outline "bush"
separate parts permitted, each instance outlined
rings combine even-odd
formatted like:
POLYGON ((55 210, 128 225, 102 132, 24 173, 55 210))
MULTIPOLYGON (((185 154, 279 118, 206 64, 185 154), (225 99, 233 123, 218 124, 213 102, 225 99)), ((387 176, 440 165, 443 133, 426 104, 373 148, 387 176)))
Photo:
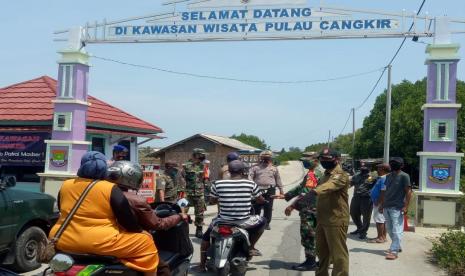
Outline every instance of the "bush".
POLYGON ((449 231, 442 234, 437 240, 433 241, 432 254, 434 259, 440 266, 448 271, 449 275, 457 276, 461 276, 465 275, 465 233, 458 231, 449 231))

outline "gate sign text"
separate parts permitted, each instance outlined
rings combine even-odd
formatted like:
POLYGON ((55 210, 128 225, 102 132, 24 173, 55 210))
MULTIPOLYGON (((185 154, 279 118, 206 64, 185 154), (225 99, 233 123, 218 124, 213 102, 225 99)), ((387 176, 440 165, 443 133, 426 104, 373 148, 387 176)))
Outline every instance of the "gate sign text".
POLYGON ((115 25, 107 26, 106 39, 113 40, 135 39, 148 40, 156 38, 175 39, 186 39, 207 38, 227 39, 231 37, 252 38, 274 38, 294 36, 320 36, 324 34, 330 35, 343 32, 350 33, 355 33, 360 31, 377 33, 382 32, 391 32, 399 28, 399 20, 390 18, 354 18, 349 15, 332 14, 312 9, 308 7, 293 7, 291 8, 249 8, 202 10, 194 10, 175 13, 173 17, 155 20, 139 25, 115 25))

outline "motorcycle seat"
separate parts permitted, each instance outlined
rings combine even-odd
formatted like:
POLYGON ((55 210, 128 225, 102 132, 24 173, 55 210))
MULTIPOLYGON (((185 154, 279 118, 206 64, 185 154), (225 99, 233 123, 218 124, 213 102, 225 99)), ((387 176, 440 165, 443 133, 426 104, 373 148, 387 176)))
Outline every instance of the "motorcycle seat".
POLYGON ((119 258, 117 258, 113 256, 95 255, 91 254, 84 254, 68 253, 64 253, 72 257, 77 263, 86 264, 95 264, 96 262, 100 262, 104 264, 115 264, 120 263, 118 259, 119 258))
POLYGON ((159 254, 159 258, 169 265, 171 268, 174 263, 180 256, 178 253, 176 253, 168 251, 159 251, 158 254, 159 254))

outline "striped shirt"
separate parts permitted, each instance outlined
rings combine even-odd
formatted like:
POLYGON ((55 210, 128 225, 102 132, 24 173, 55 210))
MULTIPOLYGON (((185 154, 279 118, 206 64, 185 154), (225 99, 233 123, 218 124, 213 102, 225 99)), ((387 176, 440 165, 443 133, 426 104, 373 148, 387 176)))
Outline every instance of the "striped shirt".
POLYGON ((259 197, 261 193, 256 183, 246 179, 240 179, 236 180, 219 180, 214 183, 211 188, 211 196, 217 198, 218 198, 219 210, 218 217, 225 220, 241 220, 249 218, 252 205, 252 199, 259 197))

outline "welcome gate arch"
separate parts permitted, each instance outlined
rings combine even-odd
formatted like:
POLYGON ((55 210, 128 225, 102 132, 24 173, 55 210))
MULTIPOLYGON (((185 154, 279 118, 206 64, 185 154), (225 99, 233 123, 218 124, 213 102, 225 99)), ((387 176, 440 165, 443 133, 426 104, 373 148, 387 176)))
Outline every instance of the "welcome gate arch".
MULTIPOLYGON (((457 19, 411 14, 405 12, 395 13, 386 11, 355 9, 332 6, 310 7, 307 0, 169 0, 163 4, 169 7, 166 12, 112 21, 105 20, 55 32, 56 41, 66 41, 67 46, 60 51, 57 96, 54 102, 54 117, 61 115, 60 122, 86 116, 88 105, 87 98, 89 66, 89 56, 85 49, 87 44, 128 43, 159 43, 219 41, 257 41, 366 38, 408 38, 431 37, 434 43, 427 45, 427 100, 422 109, 424 113, 423 151, 418 153, 420 160, 420 190, 415 193, 417 197, 416 221, 418 225, 429 225, 454 226, 459 224, 457 213, 460 207, 456 200, 463 194, 459 191, 461 159, 465 154, 456 152, 457 138, 457 112, 461 105, 456 102, 456 82, 459 45, 451 42, 451 34, 464 32, 465 19, 457 19)), ((52 158, 51 152, 58 148, 70 158, 66 168, 54 166, 54 162, 48 162, 42 177, 45 191, 54 194, 59 187, 60 179, 75 174, 79 166, 80 157, 87 151, 88 143, 85 136, 86 121, 68 122, 73 128, 64 130, 54 125, 51 140, 47 141, 46 161, 52 158)), ((59 120, 53 120, 57 125, 59 120)))

